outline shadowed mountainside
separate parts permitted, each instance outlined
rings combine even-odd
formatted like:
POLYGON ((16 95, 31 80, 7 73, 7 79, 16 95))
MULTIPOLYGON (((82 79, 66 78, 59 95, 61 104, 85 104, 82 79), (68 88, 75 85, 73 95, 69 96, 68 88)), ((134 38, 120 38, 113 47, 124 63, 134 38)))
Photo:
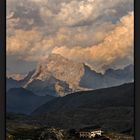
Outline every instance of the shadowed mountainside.
POLYGON ((26 89, 22 88, 10 88, 12 89, 8 90, 7 95, 7 104, 6 109, 7 107, 7 112, 13 112, 17 113, 28 114, 30 113, 44 103, 47 103, 45 102, 49 101, 55 97, 53 97, 48 95, 44 96, 38 96, 33 93, 30 91, 26 89))
POLYGON ((79 92, 68 95, 64 97, 59 97, 52 100, 41 106, 32 113, 32 115, 33 119, 37 120, 39 124, 43 125, 50 126, 65 128, 81 128, 86 126, 99 125, 104 129, 106 130, 132 134, 133 132, 133 107, 134 101, 133 103, 134 90, 133 83, 128 83, 130 84, 125 84, 120 86, 96 90, 79 92))
POLYGON ((102 108, 111 107, 116 106, 114 107, 121 106, 127 106, 132 107, 133 105, 133 84, 125 84, 120 86, 114 87, 101 89, 88 91, 83 91, 71 94, 66 96, 62 98, 61 97, 57 98, 54 99, 45 104, 40 107, 35 111, 34 110, 34 114, 47 113, 45 112, 59 111, 57 110, 64 112, 62 111, 74 110, 78 108, 102 108))

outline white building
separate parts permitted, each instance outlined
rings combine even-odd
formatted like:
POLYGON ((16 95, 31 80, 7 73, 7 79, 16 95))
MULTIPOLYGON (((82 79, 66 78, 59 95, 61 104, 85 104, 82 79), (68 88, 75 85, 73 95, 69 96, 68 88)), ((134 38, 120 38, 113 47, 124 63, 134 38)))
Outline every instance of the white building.
POLYGON ((84 128, 79 131, 80 137, 81 138, 93 138, 98 135, 99 136, 103 135, 102 134, 101 128, 99 127, 88 127, 84 128))

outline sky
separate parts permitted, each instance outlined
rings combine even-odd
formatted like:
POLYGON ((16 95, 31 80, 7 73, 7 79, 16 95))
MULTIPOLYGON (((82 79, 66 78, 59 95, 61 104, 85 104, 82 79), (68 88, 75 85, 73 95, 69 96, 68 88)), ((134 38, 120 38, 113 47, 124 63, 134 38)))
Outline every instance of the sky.
POLYGON ((44 59, 48 57, 49 54, 54 53, 59 54, 63 56, 73 60, 77 62, 83 62, 98 72, 102 72, 109 68, 113 68, 115 69, 122 68, 130 64, 133 64, 133 50, 134 17, 133 0, 7 0, 7 68, 7 75, 14 75, 18 74, 18 78, 20 77, 19 75, 24 75, 35 68, 38 63, 44 59))

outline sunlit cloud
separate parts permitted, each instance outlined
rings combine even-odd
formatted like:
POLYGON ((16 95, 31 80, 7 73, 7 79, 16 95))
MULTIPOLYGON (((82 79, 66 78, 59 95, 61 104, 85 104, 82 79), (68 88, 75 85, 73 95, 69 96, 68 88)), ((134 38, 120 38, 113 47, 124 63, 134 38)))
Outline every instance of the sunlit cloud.
MULTIPOLYGON (((126 65, 133 63, 133 0, 75 0, 62 0, 58 1, 54 0, 12 0, 8 0, 7 5, 7 55, 10 57, 14 57, 13 61, 17 58, 17 60, 25 60, 29 66, 32 63, 37 63, 52 53, 58 53, 64 56, 74 60, 86 63, 98 71, 102 71, 108 68, 112 67, 114 68, 123 67, 126 65)), ((12 62, 15 64, 17 62, 12 62)), ((15 71, 16 74, 16 68, 15 71)))
POLYGON ((133 31, 134 25, 133 20, 134 16, 133 15, 133 11, 126 16, 123 17, 119 20, 121 21, 117 23, 115 28, 107 34, 103 41, 100 43, 99 44, 84 48, 82 47, 77 47, 69 48, 64 46, 59 48, 54 48, 53 53, 57 53, 62 55, 71 59, 74 59, 83 62, 83 61, 87 63, 92 66, 92 67, 98 71, 102 71, 105 69, 103 68, 115 67, 116 65, 115 61, 116 62, 120 61, 120 65, 119 63, 118 66, 126 65, 129 63, 133 63, 133 31))

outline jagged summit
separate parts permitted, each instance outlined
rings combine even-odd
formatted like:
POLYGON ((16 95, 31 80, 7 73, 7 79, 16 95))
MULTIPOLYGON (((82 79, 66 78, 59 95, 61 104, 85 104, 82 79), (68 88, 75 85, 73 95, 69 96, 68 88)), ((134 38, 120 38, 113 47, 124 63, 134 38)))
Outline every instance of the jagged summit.
POLYGON ((49 54, 47 58, 43 59, 39 64, 40 65, 46 64, 49 63, 47 64, 53 63, 61 65, 61 64, 65 64, 69 62, 69 63, 73 63, 71 62, 75 63, 75 61, 67 59, 67 58, 59 54, 53 53, 51 54, 49 54))
POLYGON ((81 77, 83 76, 84 72, 84 65, 81 63, 77 63, 62 56, 58 54, 52 54, 50 55, 38 65, 36 70, 32 76, 31 78, 26 85, 26 86, 34 80, 36 79, 44 81, 45 80, 49 77, 52 76, 59 80, 64 81, 69 84, 71 88, 77 87, 79 83, 81 77))
POLYGON ((133 66, 131 65, 123 69, 116 70, 110 69, 112 70, 107 70, 104 74, 98 73, 85 64, 76 62, 72 60, 70 60, 58 54, 50 54, 47 58, 40 62, 35 70, 32 74, 28 79, 24 85, 24 88, 27 88, 39 95, 47 95, 45 94, 59 96, 64 96, 72 92, 75 92, 80 90, 97 89, 101 88, 114 86, 133 81, 133 66))

